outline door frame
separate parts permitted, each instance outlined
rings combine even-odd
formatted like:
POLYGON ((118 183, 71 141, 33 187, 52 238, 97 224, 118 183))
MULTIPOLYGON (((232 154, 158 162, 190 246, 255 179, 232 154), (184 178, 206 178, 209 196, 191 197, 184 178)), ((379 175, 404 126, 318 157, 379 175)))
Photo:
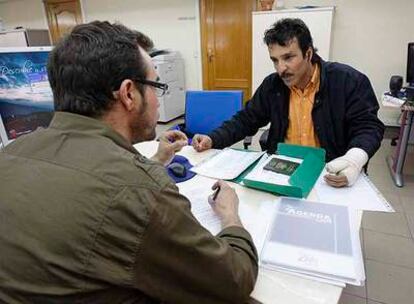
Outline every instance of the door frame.
MULTIPOLYGON (((200 62, 201 66, 202 85, 202 89, 206 90, 205 89, 209 88, 210 82, 208 70, 208 56, 207 52, 210 46, 208 43, 208 28, 207 24, 213 20, 207 20, 207 11, 208 9, 207 4, 208 0, 198 0, 199 12, 199 18, 200 30, 199 34, 200 40, 200 54, 201 58, 200 62)), ((249 68, 248 78, 250 83, 250 94, 253 95, 252 88, 252 65, 249 68)), ((259 6, 259 0, 247 0, 252 2, 253 8, 252 12, 257 10, 259 6)), ((251 38, 250 44, 250 48, 248 51, 252 61, 252 28, 249 29, 251 38)))

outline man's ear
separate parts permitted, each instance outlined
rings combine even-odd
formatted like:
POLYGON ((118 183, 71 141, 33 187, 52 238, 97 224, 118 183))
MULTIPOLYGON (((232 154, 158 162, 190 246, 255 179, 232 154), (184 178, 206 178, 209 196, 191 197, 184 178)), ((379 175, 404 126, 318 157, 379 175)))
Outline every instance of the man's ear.
POLYGON ((312 62, 311 61, 313 54, 313 50, 310 46, 306 52, 306 59, 308 62, 312 62))
POLYGON ((129 79, 125 79, 121 84, 118 93, 118 97, 121 103, 125 109, 129 112, 135 108, 136 106, 136 101, 138 98, 139 106, 141 103, 141 96, 135 88, 135 85, 133 81, 129 79))

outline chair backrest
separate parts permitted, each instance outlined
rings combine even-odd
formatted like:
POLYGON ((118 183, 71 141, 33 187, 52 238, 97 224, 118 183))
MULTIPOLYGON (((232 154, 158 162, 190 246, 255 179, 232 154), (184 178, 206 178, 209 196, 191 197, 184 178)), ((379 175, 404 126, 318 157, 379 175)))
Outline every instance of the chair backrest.
POLYGON ((202 134, 206 134, 218 127, 225 121, 229 119, 242 108, 243 92, 241 91, 186 91, 185 116, 186 132, 192 134, 198 133, 202 134))

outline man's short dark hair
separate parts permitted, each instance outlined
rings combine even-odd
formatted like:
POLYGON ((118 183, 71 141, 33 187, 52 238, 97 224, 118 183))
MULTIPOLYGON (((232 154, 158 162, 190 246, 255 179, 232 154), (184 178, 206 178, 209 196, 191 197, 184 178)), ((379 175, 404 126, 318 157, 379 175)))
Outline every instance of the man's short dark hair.
MULTIPOLYGON (((99 117, 112 106, 114 100, 113 91, 118 90, 123 80, 128 79, 145 79, 147 74, 147 67, 143 57, 139 50, 139 46, 146 50, 153 48, 153 44, 150 38, 139 32, 131 30, 120 24, 111 24, 107 22, 95 21, 90 23, 78 25, 65 37, 58 43, 49 55, 48 68, 48 75, 54 98, 55 110, 74 113, 92 117, 99 117)), ((143 94, 142 85, 136 82, 137 89, 143 94)))
POLYGON ((268 47, 269 46, 275 44, 282 46, 286 46, 291 43, 292 39, 296 38, 303 55, 304 57, 307 51, 310 47, 313 51, 312 63, 316 60, 316 54, 317 50, 313 47, 313 40, 310 32, 308 28, 304 22, 300 19, 294 18, 286 18, 278 21, 272 25, 272 27, 266 30, 264 36, 264 41, 268 47))

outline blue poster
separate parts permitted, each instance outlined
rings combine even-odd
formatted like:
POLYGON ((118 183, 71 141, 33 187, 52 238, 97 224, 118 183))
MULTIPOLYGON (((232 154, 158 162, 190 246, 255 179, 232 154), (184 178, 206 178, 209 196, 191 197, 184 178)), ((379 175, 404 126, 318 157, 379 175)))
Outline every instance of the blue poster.
POLYGON ((0 52, 0 115, 5 131, 8 140, 12 140, 22 135, 33 131, 40 127, 46 128, 49 124, 53 114, 53 95, 49 83, 47 75, 47 67, 48 51, 22 51, 20 52, 0 52))

